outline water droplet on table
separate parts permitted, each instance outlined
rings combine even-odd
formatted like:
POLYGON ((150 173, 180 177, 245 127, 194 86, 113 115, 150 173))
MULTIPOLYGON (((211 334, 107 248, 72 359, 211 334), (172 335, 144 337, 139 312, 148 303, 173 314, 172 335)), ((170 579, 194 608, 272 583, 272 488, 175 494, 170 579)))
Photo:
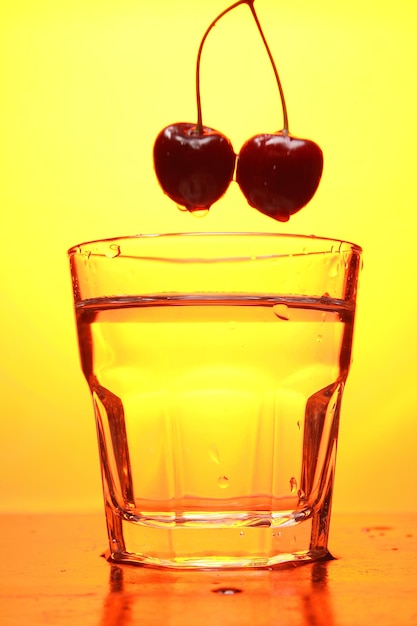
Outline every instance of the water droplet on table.
POLYGON ((211 590, 215 593, 222 595, 234 595, 234 594, 242 592, 242 589, 230 587, 231 588, 219 588, 211 590))

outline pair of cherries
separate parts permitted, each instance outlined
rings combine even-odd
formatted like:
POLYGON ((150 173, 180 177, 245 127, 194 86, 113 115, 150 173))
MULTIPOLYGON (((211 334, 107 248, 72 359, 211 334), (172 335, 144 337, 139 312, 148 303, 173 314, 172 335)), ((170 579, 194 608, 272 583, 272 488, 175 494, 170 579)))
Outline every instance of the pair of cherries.
POLYGON ((320 182, 323 166, 323 155, 319 146, 313 141, 294 137, 288 132, 288 119, 284 96, 277 70, 254 8, 254 0, 239 0, 224 11, 211 23, 202 40, 197 59, 197 103, 198 119, 196 124, 183 122, 169 125, 158 134, 154 146, 154 166, 157 178, 163 190, 175 203, 191 212, 209 209, 211 205, 224 195, 236 173, 236 180, 249 205, 278 221, 286 221, 309 202, 314 195, 320 182), (284 129, 276 133, 256 135, 244 143, 237 156, 229 139, 218 131, 203 125, 202 120, 199 86, 199 76, 201 53, 207 35, 221 17, 241 4, 247 4, 250 8, 272 64, 280 94, 284 120, 284 129))
MULTIPOLYGON (((318 187, 323 167, 323 155, 318 145, 309 140, 295 138, 283 132, 272 134, 255 135, 244 144, 237 158, 236 180, 250 205, 265 214, 280 221, 285 221, 310 201, 318 187)), ((154 148, 154 164, 158 180, 165 193, 177 204, 191 211, 206 209, 223 196, 233 178, 236 158, 232 145, 228 138, 219 132, 207 127, 200 129, 190 123, 180 123, 167 126, 157 137, 154 148)))

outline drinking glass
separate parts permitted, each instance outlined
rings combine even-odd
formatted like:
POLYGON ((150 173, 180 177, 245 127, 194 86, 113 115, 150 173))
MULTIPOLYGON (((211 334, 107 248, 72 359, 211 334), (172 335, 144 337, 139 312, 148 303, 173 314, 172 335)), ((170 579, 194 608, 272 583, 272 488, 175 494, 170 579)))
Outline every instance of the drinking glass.
POLYGON ((82 371, 91 391, 97 429, 109 545, 108 558, 114 562, 178 568, 255 568, 327 558, 330 516, 342 395, 350 365, 361 248, 352 243, 312 236, 259 233, 178 233, 141 235, 82 243, 69 250, 82 371))

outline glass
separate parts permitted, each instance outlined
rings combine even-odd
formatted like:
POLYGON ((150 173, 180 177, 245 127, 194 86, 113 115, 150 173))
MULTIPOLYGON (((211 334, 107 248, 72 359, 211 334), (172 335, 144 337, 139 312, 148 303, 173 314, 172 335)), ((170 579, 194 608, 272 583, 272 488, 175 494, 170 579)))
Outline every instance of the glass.
POLYGON ((282 563, 326 559, 341 399, 350 364, 361 248, 353 244, 324 238, 261 233, 185 233, 144 235, 84 243, 69 250, 82 369, 91 391, 97 427, 111 561, 182 568, 271 567, 282 563))

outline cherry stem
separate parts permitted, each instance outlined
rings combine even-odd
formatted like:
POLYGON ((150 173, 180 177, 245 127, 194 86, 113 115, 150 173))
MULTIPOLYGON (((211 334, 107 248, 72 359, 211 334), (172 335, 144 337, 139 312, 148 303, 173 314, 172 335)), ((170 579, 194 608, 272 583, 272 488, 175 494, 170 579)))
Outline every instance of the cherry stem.
POLYGON ((284 93, 282 85, 275 62, 268 44, 265 37, 260 23, 254 7, 254 0, 248 0, 247 3, 251 11, 257 27, 263 42, 269 58, 275 77, 279 92, 282 107, 283 119, 283 135, 289 135, 289 129, 288 114, 285 99, 284 93))
POLYGON ((221 18, 228 13, 238 6, 242 4, 247 3, 248 0, 239 0, 233 4, 219 14, 211 23, 207 29, 201 41, 199 48, 197 57, 196 74, 196 88, 197 110, 197 132, 202 133, 203 129, 202 114, 201 100, 200 85, 200 71, 201 57, 204 44, 210 32, 221 18))
POLYGON ((219 14, 211 23, 207 29, 201 41, 197 55, 196 74, 196 89, 197 111, 197 120, 196 129, 198 133, 203 133, 203 128, 200 83, 200 73, 201 57, 204 44, 210 32, 220 19, 225 15, 237 7, 243 4, 247 4, 250 9, 268 55, 275 77, 279 92, 281 102, 283 117, 283 127, 282 131, 284 135, 289 135, 289 129, 288 116, 283 87, 277 69, 276 65, 262 29, 261 25, 254 7, 254 0, 238 0, 219 14))

